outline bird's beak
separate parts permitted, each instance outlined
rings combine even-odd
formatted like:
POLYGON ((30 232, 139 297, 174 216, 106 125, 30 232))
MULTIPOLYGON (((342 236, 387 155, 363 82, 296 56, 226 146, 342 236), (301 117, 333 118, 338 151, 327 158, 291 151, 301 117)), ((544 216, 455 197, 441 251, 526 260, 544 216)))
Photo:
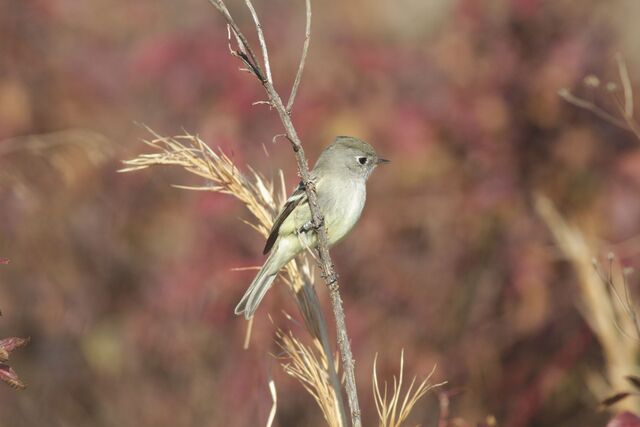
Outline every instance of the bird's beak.
POLYGON ((377 164, 379 165, 381 164, 390 163, 390 160, 381 158, 378 158, 377 160, 377 164))

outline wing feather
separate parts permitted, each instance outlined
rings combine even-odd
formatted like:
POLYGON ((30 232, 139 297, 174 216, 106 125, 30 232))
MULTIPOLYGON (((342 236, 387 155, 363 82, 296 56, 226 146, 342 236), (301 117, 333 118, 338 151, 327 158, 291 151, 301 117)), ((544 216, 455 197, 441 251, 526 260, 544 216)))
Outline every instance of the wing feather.
POLYGON ((272 248, 277 240, 279 229, 295 208, 301 204, 306 202, 307 198, 304 185, 301 181, 296 189, 285 203, 282 209, 276 218, 272 227, 264 249, 262 254, 267 254, 272 248))

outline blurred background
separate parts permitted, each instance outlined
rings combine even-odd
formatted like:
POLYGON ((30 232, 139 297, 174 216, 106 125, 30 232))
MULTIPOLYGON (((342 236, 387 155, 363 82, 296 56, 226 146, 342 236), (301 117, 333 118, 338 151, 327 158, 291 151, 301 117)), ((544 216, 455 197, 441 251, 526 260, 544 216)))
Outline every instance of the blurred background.
MULTIPOLYGON (((534 208, 534 193, 547 195, 565 219, 579 227, 596 258, 613 251, 624 267, 640 267, 640 142, 636 136, 563 101, 556 93, 564 87, 615 112, 610 95, 582 81, 593 73, 603 82, 618 81, 615 53, 620 52, 627 62, 632 83, 638 83, 640 3, 634 0, 499 0, 488 2, 465 0, 314 1, 310 54, 292 117, 312 161, 336 134, 354 135, 369 141, 392 164, 377 170, 370 181, 366 211, 351 235, 332 251, 340 278, 354 354, 365 426, 378 423, 371 393, 371 369, 377 352, 380 377, 391 378, 405 349, 405 373, 423 378, 437 362, 436 379, 449 381, 451 415, 474 425, 493 415, 500 426, 602 426, 612 414, 598 410, 598 400, 617 390, 606 379, 611 367, 581 303, 580 278, 534 208)), ((291 148, 285 140, 271 141, 282 129, 275 112, 253 102, 265 99, 261 88, 228 53, 226 27, 206 0, 93 0, 0 1, 0 255, 12 261, 0 269, 0 336, 31 336, 31 344, 12 355, 12 364, 28 387, 23 392, 0 386, 0 424, 8 426, 264 426, 271 404, 266 381, 275 378, 279 397, 276 426, 323 425, 321 413, 299 383, 284 374, 274 357, 274 328, 266 313, 281 323, 281 309, 293 310, 292 298, 283 285, 273 288, 257 314, 250 350, 241 348, 247 323, 232 312, 254 273, 231 269, 262 264, 263 239, 240 220, 252 218, 242 205, 228 196, 175 189, 170 184, 203 185, 183 170, 168 168, 119 175, 120 161, 150 150, 138 141, 149 136, 138 122, 166 135, 197 133, 212 147, 221 147, 242 169, 247 163, 271 178, 282 168, 292 189, 298 180, 291 148)), ((304 32, 304 1, 255 0, 267 35, 276 87, 287 95, 296 70, 304 32)), ((419 402, 410 421, 435 427, 440 409, 435 392, 419 402)), ((247 34, 255 35, 242 1, 227 2, 247 34)), ((329 314, 325 289, 317 289, 329 314)), ((632 294, 638 281, 631 275, 632 294)))

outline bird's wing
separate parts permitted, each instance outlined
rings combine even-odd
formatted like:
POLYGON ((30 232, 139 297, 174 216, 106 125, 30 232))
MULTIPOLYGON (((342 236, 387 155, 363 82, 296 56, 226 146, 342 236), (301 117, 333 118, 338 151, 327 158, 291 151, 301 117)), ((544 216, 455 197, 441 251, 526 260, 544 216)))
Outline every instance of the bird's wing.
POLYGON ((262 254, 267 254, 272 248, 276 241, 279 234, 279 231, 282 225, 287 219, 296 207, 306 204, 308 202, 304 184, 300 182, 296 189, 285 203, 282 209, 276 218, 272 227, 264 249, 262 254))

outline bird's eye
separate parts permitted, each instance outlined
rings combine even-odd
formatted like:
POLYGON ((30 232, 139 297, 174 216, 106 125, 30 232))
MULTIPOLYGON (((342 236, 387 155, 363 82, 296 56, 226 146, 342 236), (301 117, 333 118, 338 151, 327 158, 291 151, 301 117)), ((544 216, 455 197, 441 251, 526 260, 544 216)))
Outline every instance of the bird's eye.
POLYGON ((357 157, 357 160, 361 165, 365 165, 367 162, 367 158, 365 157, 357 157))

